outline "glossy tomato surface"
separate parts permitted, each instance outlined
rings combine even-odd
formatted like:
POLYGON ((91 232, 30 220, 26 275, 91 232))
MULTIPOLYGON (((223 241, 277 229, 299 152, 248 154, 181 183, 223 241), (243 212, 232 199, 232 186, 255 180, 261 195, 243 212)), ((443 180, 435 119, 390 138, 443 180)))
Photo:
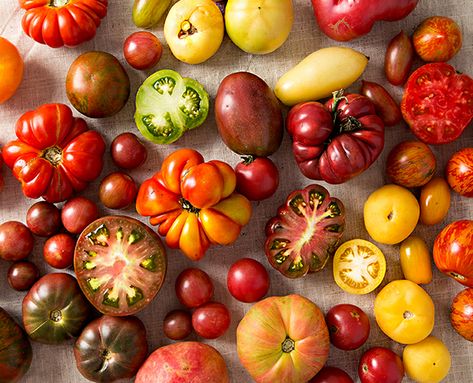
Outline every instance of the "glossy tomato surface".
POLYGON ((26 219, 26 224, 33 234, 44 237, 48 237, 56 233, 59 229, 61 225, 61 214, 59 209, 53 204, 43 201, 35 203, 28 209, 26 219))
POLYGON ((0 104, 2 104, 11 98, 15 94, 23 79, 24 63, 22 58, 16 46, 6 39, 0 36, 0 78, 2 78, 2 82, 0 84, 0 104))
POLYGON ((163 321, 163 331, 164 335, 170 339, 175 340, 181 340, 189 336, 193 331, 191 314, 187 311, 178 309, 171 311, 167 313, 163 321))
POLYGON ((113 172, 106 176, 101 182, 99 188, 99 198, 103 205, 111 209, 124 209, 134 203, 138 189, 135 182, 132 177, 125 173, 121 172, 113 172))
POLYGON ((24 291, 29 289, 36 281, 39 277, 39 271, 37 267, 34 263, 27 261, 20 261, 12 264, 8 270, 7 277, 9 285, 14 289, 18 291, 24 291))
POLYGON ((452 189, 461 195, 467 197, 473 197, 473 148, 469 147, 460 150, 452 155, 447 164, 446 173, 448 183, 452 189))
POLYGON ((34 244, 34 238, 30 230, 22 223, 18 221, 7 221, 0 224, 0 258, 7 261, 16 261, 24 259, 32 252, 34 244))
POLYGON ((147 150, 135 134, 126 132, 115 137, 111 144, 111 149, 110 149, 113 162, 120 168, 129 169, 137 168, 145 162, 147 158, 147 150))
POLYGON ((336 367, 329 366, 325 365, 308 383, 354 383, 353 379, 343 370, 336 367))
POLYGON ((332 307, 327 313, 325 317, 329 331, 331 343, 336 347, 343 350, 353 350, 362 346, 368 338, 370 331, 370 325, 369 318, 365 312, 360 308, 351 304, 339 304, 332 307))
POLYGON ((231 265, 227 275, 227 287, 233 297, 240 301, 248 303, 258 301, 266 295, 269 289, 270 283, 269 274, 263 265, 259 262, 251 258, 242 258, 231 265))
POLYGON ((133 33, 126 38, 123 48, 124 56, 129 65, 135 69, 142 70, 149 69, 155 66, 161 58, 163 49, 160 41, 152 32, 142 31, 133 33))
POLYGON ((409 76, 414 57, 414 48, 410 37, 403 30, 390 41, 386 49, 384 67, 387 80, 394 85, 401 85, 405 83, 409 76))
POLYGON ((43 249, 43 256, 46 262, 51 266, 55 268, 62 269, 68 268, 72 265, 73 261, 74 252, 76 241, 70 234, 61 233, 53 236, 48 239, 45 243, 43 249))
POLYGON ((456 295, 451 305, 450 312, 450 321, 452 325, 456 332, 468 341, 473 342, 473 288, 468 288, 463 290, 456 295))
POLYGON ((231 322, 231 318, 229 310, 224 304, 217 302, 208 302, 197 308, 192 315, 192 326, 196 333, 200 336, 207 339, 215 339, 223 335, 228 329, 231 322))
POLYGON ((272 196, 277 190, 279 183, 279 170, 271 159, 264 157, 260 157, 254 158, 252 156, 243 158, 243 161, 238 163, 235 168, 235 172, 237 180, 236 190, 250 200, 257 201, 266 199, 272 196))
POLYGON ((67 231, 73 234, 80 234, 85 227, 98 218, 99 214, 98 207, 96 203, 90 199, 81 196, 69 199, 63 206, 61 213, 61 220, 64 227, 67 231))
POLYGON ((401 268, 405 279, 406 279, 418 284, 429 284, 432 280, 432 268, 431 264, 432 262, 429 249, 425 241, 420 237, 414 235, 409 237, 401 243, 400 250, 400 258, 401 268))
MULTIPOLYGON (((443 178, 439 177, 435 177, 422 187, 419 199, 420 213, 420 222, 425 225, 434 225, 439 223, 444 220, 448 213, 450 208, 451 197, 448 182, 443 178)), ((473 156, 472 158, 472 165, 473 163, 473 156)))
POLYGON ((181 272, 176 279, 175 288, 176 296, 183 305, 189 308, 196 308, 210 301, 213 296, 214 290, 214 286, 212 280, 206 272, 197 268, 188 268, 181 272))
POLYGON ((402 119, 400 108, 398 104, 387 90, 380 84, 373 82, 362 80, 362 85, 360 93, 365 96, 374 104, 376 112, 382 120, 385 126, 392 126, 398 124, 402 119))
POLYGON ((399 383, 403 380, 404 372, 404 368, 403 363, 400 357, 390 349, 382 347, 373 347, 365 352, 360 359, 358 369, 358 375, 361 379, 361 383, 399 383))

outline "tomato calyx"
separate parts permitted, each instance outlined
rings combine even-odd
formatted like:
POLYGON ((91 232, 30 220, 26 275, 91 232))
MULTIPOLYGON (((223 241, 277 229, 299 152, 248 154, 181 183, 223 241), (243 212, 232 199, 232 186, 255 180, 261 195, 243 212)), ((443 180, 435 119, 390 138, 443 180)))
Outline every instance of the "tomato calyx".
POLYGON ((451 271, 452 272, 448 272, 448 276, 449 275, 453 278, 459 281, 460 281, 461 284, 463 280, 464 282, 467 278, 461 274, 451 271))
POLYGON ((60 310, 56 309, 50 312, 50 319, 55 322, 60 322, 62 319, 62 312, 60 310))
POLYGON ((181 39, 183 39, 194 34, 198 32, 197 28, 188 20, 184 20, 181 24, 181 28, 178 34, 178 38, 181 39))
POLYGON ((412 319, 414 316, 415 315, 411 312, 407 310, 403 313, 403 318, 406 319, 412 319))
POLYGON ((282 351, 285 353, 289 353, 295 350, 295 342, 288 336, 286 336, 285 340, 282 342, 281 347, 282 351))
POLYGON ((65 6, 71 1, 69 0, 50 0, 49 5, 49 7, 56 8, 60 8, 65 6))
POLYGON ((201 209, 194 207, 189 201, 182 197, 179 199, 179 203, 183 209, 191 213, 198 215, 201 209))
POLYGON ((246 155, 241 157, 242 161, 243 164, 248 166, 249 165, 255 161, 256 157, 252 155, 246 155))
POLYGON ((47 160, 52 165, 56 167, 61 163, 62 159, 62 149, 57 146, 53 146, 44 150, 41 156, 43 158, 47 160))

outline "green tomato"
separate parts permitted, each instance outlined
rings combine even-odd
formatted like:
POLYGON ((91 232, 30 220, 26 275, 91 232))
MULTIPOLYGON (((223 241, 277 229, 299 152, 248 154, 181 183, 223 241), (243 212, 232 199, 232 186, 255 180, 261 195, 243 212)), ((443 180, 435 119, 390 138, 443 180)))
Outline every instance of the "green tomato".
POLYGON ((292 0, 229 0, 225 9, 225 25, 227 33, 233 42, 242 50, 252 54, 265 54, 273 52, 285 42, 291 30, 294 18, 294 14, 292 0))
POLYGON ((209 108, 209 96, 201 84, 195 80, 188 78, 183 78, 176 72, 172 70, 160 70, 147 78, 139 88, 136 97, 135 123, 144 137, 152 142, 160 144, 170 144, 180 138, 187 130, 196 128, 204 122, 208 114, 209 108))
POLYGON ((132 13, 132 18, 135 25, 140 28, 152 28, 156 26, 168 8, 172 0, 135 0, 134 3, 132 13))

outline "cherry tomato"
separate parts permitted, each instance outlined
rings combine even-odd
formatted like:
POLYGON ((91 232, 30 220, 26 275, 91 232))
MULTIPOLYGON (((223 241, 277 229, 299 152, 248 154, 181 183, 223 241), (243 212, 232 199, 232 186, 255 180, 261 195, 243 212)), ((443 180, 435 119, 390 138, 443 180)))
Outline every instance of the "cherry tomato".
POLYGON ((9 42, 6 38, 0 37, 0 77, 2 80, 0 83, 0 104, 4 103, 14 95, 23 78, 24 63, 16 46, 9 42))
POLYGON ((74 252, 76 242, 74 238, 68 234, 62 233, 53 236, 46 241, 43 248, 43 255, 46 262, 51 266, 55 268, 62 269, 67 268, 71 266, 73 262, 74 252))
POLYGON ((133 178, 122 172, 115 172, 106 176, 101 182, 99 188, 99 197, 103 205, 111 209, 124 209, 131 205, 135 200, 138 189, 133 178))
POLYGON ((133 169, 138 167, 144 163, 147 157, 147 150, 135 134, 126 132, 119 135, 112 141, 111 148, 111 154, 113 162, 120 168, 129 169, 133 169))
POLYGON ((197 268, 190 268, 181 272, 177 278, 175 284, 175 288, 176 294, 180 302, 185 306, 191 308, 198 307, 210 301, 214 292, 214 286, 208 274, 202 270, 197 268))
POLYGON ((344 371, 336 367, 329 366, 325 366, 307 383, 354 383, 353 379, 344 371))
POLYGON ((83 229, 93 221, 98 218, 99 214, 97 205, 89 199, 84 197, 76 197, 67 201, 64 205, 61 214, 61 218, 63 225, 68 232, 75 234, 81 233, 83 229))
POLYGON ((456 332, 468 341, 473 342, 473 288, 468 288, 463 290, 456 295, 451 305, 450 312, 450 321, 452 325, 456 332))
POLYGON ((36 281, 39 277, 39 271, 37 267, 34 263, 27 261, 20 261, 12 264, 8 270, 7 277, 9 285, 14 289, 18 291, 24 291, 29 289, 36 281))
POLYGON ((374 104, 377 114, 382 120, 386 126, 392 126, 397 124, 402 121, 402 116, 399 105, 397 103, 384 87, 378 83, 362 80, 362 87, 359 93, 365 96, 374 104))
POLYGON ((414 56, 414 49, 410 37, 403 31, 402 31, 391 40, 386 50, 384 67, 387 80, 394 85, 401 85, 405 83, 409 75, 411 69, 414 56))
POLYGON ((452 155, 447 164, 446 171, 448 183, 453 190, 463 196, 469 197, 473 197, 473 148, 469 147, 464 148, 452 155))
POLYGON ((358 368, 358 374, 361 380, 361 383, 399 383, 402 381, 404 374, 404 368, 403 363, 400 357, 390 349, 382 347, 373 347, 365 352, 361 357, 358 368))
POLYGON ((260 262, 250 258, 242 258, 234 263, 230 268, 227 275, 227 286, 233 297, 240 301, 248 303, 259 301, 262 297, 266 295, 269 289, 270 281, 268 272, 260 262))
POLYGON ((415 236, 411 236, 402 242, 400 249, 400 256, 401 268, 405 279, 409 280, 417 284, 429 284, 432 280, 432 273, 431 258, 428 247, 422 238, 415 236))
POLYGON ((123 48, 124 56, 129 65, 136 69, 141 70, 149 69, 155 66, 161 58, 163 49, 160 40, 152 33, 146 31, 134 32, 125 40, 123 48))
POLYGON ((336 347, 343 350, 354 350, 362 346, 368 338, 370 331, 370 323, 367 314, 360 308, 351 304, 340 304, 331 308, 326 315, 326 320, 329 331, 331 343, 336 347))
POLYGON ((34 240, 33 236, 29 228, 22 223, 17 221, 8 221, 0 224, 0 258, 9 261, 17 261, 26 258, 31 252, 33 250, 34 240))
POLYGON ((45 201, 41 201, 34 204, 27 210, 26 223, 29 229, 35 234, 39 236, 46 237, 52 236, 54 234, 58 231, 61 225, 61 214, 59 209, 53 204, 45 201))
POLYGON ((279 183, 279 172, 277 166, 268 158, 262 157, 254 158, 253 156, 244 157, 244 160, 236 165, 235 172, 237 179, 237 184, 236 188, 238 192, 242 194, 250 200, 257 201, 263 200, 272 196, 277 190, 279 183))
POLYGON ((166 337, 173 340, 181 340, 189 336, 192 332, 192 318, 190 313, 186 311, 182 310, 173 310, 168 313, 165 317, 163 323, 163 331, 166 337))
POLYGON ((226 332, 230 325, 231 319, 229 310, 222 303, 214 302, 209 302, 197 308, 192 315, 192 325, 196 333, 200 336, 207 339, 214 339, 220 337, 226 332))
POLYGON ((434 225, 441 222, 446 216, 450 207, 450 200, 451 200, 449 187, 447 181, 440 177, 435 177, 422 187, 419 200, 420 210, 420 223, 427 225, 434 225))

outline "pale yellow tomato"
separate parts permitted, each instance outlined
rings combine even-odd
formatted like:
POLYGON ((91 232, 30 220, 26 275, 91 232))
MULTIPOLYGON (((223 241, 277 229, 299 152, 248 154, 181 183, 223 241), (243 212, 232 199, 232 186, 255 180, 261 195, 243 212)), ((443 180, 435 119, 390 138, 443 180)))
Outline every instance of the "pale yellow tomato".
POLYGON ((450 189, 446 180, 440 177, 435 177, 422 187, 420 197, 420 222, 427 225, 434 225, 441 222, 446 216, 450 207, 450 189))
POLYGON ((172 6, 165 20, 164 29, 164 35, 171 51, 176 58, 189 64, 196 64, 204 62, 215 54, 219 48, 222 42, 224 33, 224 23, 222 14, 213 0, 180 0, 172 6))
POLYGON ((433 336, 429 336, 421 342, 406 346, 403 352, 403 361, 406 373, 410 378, 419 383, 437 383, 442 381, 447 375, 450 369, 451 363, 451 357, 448 349, 444 343, 439 339, 433 336))
POLYGON ((292 0, 228 0, 225 10, 225 25, 227 33, 231 40, 241 49, 249 53, 256 54, 266 54, 274 51, 282 45, 286 40, 292 28, 294 14, 292 0))
POLYGON ((400 249, 400 259, 402 271, 406 279, 418 284, 429 284, 432 280, 432 269, 431 262, 432 262, 428 247, 422 238, 415 236, 411 236, 402 242, 400 249))

